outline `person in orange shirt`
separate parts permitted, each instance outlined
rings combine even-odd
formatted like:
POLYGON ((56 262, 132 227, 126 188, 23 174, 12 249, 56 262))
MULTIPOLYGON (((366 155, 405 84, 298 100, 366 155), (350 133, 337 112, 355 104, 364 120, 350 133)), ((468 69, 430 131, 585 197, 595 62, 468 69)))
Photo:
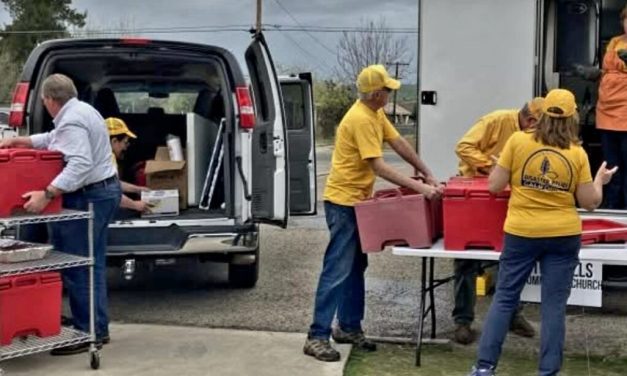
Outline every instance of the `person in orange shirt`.
POLYGON ((361 325, 364 316, 365 302, 365 280, 364 275, 367 265, 367 256, 361 249, 354 207, 355 203, 368 199, 372 194, 374 184, 377 176, 398 185, 406 187, 423 194, 428 198, 439 196, 443 190, 432 173, 417 155, 411 146, 398 132, 384 114, 383 108, 388 101, 391 92, 400 88, 400 82, 391 78, 383 65, 372 65, 363 69, 357 78, 359 98, 343 117, 337 129, 330 173, 327 179, 324 194, 325 215, 330 234, 330 239, 325 254, 315 298, 314 315, 303 350, 305 354, 322 361, 340 361, 340 353, 331 346, 328 338, 332 336, 336 343, 351 343, 357 348, 367 351, 376 351, 376 345, 365 338, 361 325), (385 140, 395 152, 426 178, 424 183, 403 175, 384 162, 382 144, 385 140), (332 328, 332 323, 336 313, 339 325, 332 328))
POLYGON ((627 209, 627 64, 627 4, 620 13, 620 21, 624 30, 624 33, 611 39, 606 49, 603 60, 601 70, 595 67, 576 65, 574 73, 586 79, 593 80, 600 79, 598 98, 596 108, 596 127, 599 131, 602 145, 603 156, 609 167, 618 166, 619 168, 615 176, 605 188, 605 200, 602 207, 609 209, 627 209))

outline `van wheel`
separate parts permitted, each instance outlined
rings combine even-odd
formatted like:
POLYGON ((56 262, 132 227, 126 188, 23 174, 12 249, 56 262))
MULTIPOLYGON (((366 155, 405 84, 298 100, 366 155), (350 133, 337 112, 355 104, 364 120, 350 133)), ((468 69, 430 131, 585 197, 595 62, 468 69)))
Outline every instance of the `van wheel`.
POLYGON ((240 288, 253 288, 256 284, 258 279, 259 271, 259 254, 257 250, 255 260, 252 264, 245 264, 243 265, 230 263, 228 272, 229 282, 233 287, 240 288))

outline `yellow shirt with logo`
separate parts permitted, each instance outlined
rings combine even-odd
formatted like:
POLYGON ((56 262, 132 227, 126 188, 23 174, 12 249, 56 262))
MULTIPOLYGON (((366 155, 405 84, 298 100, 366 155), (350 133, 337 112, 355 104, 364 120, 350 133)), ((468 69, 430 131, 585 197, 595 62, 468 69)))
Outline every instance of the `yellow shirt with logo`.
POLYGON ((352 206, 356 203, 365 200, 371 196, 376 176, 368 164, 368 159, 383 157, 382 141, 391 141, 401 136, 390 122, 381 108, 375 112, 358 99, 344 116, 336 131, 335 149, 333 153, 330 173, 327 180, 323 199, 339 205, 352 206))
POLYGON ((510 180, 511 192, 507 216, 504 227, 505 232, 515 235, 534 238, 577 235, 581 233, 581 221, 576 210, 575 193, 577 185, 592 182, 588 155, 580 145, 573 145, 568 149, 547 146, 534 140, 532 132, 518 132, 510 137, 501 154, 498 165, 510 171, 511 175, 510 180))
POLYGON ((498 110, 490 113, 480 118, 467 132, 460 140, 457 145, 455 150, 457 155, 460 160, 459 167, 459 171, 460 175, 468 177, 483 175, 478 169, 483 168, 487 170, 495 163, 491 160, 491 155, 498 156, 511 135, 520 129, 518 115, 520 110, 498 110))

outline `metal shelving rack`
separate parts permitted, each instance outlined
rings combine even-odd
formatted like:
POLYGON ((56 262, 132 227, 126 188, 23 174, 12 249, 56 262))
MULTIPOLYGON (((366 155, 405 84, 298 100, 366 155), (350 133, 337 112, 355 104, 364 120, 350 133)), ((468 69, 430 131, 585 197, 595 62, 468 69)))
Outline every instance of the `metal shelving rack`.
MULTIPOLYGON (((0 218, 0 235, 6 228, 23 225, 76 220, 88 220, 88 238, 89 248, 88 257, 71 255, 57 250, 53 251, 44 259, 10 264, 0 264, 0 277, 14 276, 24 274, 78 267, 89 267, 89 295, 90 329, 88 333, 69 328, 63 326, 59 335, 45 338, 39 338, 35 336, 31 336, 24 338, 14 338, 11 345, 0 346, 0 362, 9 359, 47 351, 57 348, 85 343, 91 343, 89 351, 91 369, 98 369, 100 365, 100 354, 95 342, 94 275, 93 216, 93 208, 91 204, 88 211, 81 211, 65 210, 57 214, 46 215, 20 216, 5 218, 0 218)), ((4 374, 0 367, 0 375, 4 374)))

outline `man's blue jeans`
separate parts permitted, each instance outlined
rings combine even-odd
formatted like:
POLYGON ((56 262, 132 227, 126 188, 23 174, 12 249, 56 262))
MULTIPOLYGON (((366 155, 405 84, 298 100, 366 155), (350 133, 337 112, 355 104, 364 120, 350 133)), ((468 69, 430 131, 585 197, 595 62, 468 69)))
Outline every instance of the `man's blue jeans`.
MULTIPOLYGON (((88 210, 88 203, 93 203, 94 213, 94 251, 95 263, 94 267, 95 301, 95 325, 97 339, 108 335, 108 325, 106 275, 106 254, 108 231, 108 225, 119 205, 121 194, 121 189, 118 180, 111 183, 89 189, 83 189, 63 195, 63 207, 67 209, 88 210)), ((63 270, 63 282, 68 295, 73 318, 73 324, 76 329, 89 332, 89 280, 88 269, 84 267, 67 269, 63 270)), ((76 220, 64 222, 51 223, 51 240, 55 248, 63 252, 87 257, 89 253, 88 242, 88 225, 87 220, 76 220)))
POLYGON ((309 338, 326 339, 330 338, 332 322, 336 311, 340 327, 347 332, 361 331, 361 322, 364 318, 365 290, 364 274, 367 267, 367 255, 362 253, 357 226, 354 207, 338 205, 325 201, 324 205, 327 224, 330 232, 330 240, 326 250, 315 299, 314 318, 309 331, 309 338))
POLYGON ((495 295, 484 324, 478 352, 478 368, 487 368, 497 365, 503 343, 509 328, 512 316, 519 304, 521 292, 537 260, 540 264, 541 282, 541 342, 539 368, 539 376, 557 375, 562 365, 562 356, 565 333, 565 321, 566 303, 569 297, 574 271, 578 263, 578 254, 581 243, 580 235, 548 238, 529 238, 505 234, 504 248, 500 260, 500 267, 495 295))

